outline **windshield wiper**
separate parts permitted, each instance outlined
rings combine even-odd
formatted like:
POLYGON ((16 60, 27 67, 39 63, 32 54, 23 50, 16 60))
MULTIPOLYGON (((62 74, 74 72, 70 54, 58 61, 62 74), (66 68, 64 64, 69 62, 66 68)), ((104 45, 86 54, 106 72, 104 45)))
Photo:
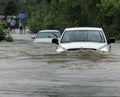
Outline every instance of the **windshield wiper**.
POLYGON ((48 35, 48 38, 52 38, 52 37, 48 35))
POLYGON ((52 33, 57 39, 58 37, 55 33, 52 33))

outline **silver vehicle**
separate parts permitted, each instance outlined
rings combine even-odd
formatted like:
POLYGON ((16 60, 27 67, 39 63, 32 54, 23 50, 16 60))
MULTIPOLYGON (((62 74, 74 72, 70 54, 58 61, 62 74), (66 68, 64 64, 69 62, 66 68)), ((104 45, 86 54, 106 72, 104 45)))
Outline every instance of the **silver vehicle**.
POLYGON ((34 42, 36 43, 37 42, 46 42, 50 43, 51 42, 52 44, 52 39, 57 38, 57 39, 60 38, 61 34, 59 30, 41 30, 41 32, 40 30, 34 38, 34 42))
POLYGON ((106 51, 108 52, 111 48, 111 47, 110 43, 114 43, 116 41, 114 40, 116 39, 112 38, 107 39, 104 32, 102 28, 90 27, 77 27, 75 28, 66 28, 63 33, 59 41, 57 39, 53 39, 52 42, 58 44, 58 46, 56 50, 58 52, 68 51, 73 50, 81 50, 79 49, 85 50, 89 50, 87 49, 91 50, 106 51))

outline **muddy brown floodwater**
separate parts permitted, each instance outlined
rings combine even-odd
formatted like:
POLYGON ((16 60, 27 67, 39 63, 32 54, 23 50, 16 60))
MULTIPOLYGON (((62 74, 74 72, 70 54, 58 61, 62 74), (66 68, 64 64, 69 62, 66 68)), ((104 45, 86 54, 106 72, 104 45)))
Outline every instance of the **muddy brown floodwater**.
POLYGON ((0 97, 86 97, 90 96, 92 97, 109 96, 107 97, 114 96, 120 96, 120 51, 119 53, 120 48, 120 44, 118 43, 112 44, 112 50, 108 53, 88 51, 80 51, 61 53, 56 53, 55 50, 56 46, 55 44, 51 44, 45 43, 47 44, 39 43, 33 43, 31 39, 24 39, 21 35, 21 39, 19 35, 19 39, 18 39, 13 42, 1 42, 0 45, 0 97))

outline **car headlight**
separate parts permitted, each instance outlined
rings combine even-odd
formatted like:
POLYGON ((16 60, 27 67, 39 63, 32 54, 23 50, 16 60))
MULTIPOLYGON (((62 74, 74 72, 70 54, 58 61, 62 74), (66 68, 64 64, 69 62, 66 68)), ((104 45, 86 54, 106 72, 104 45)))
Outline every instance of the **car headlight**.
POLYGON ((99 48, 98 49, 98 50, 103 51, 109 51, 111 48, 111 46, 107 44, 104 45, 99 48))

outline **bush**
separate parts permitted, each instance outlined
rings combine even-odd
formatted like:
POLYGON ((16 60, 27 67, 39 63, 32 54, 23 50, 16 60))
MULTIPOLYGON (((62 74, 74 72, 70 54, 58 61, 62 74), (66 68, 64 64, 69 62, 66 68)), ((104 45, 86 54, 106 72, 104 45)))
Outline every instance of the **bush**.
POLYGON ((7 32, 6 33, 5 41, 9 42, 13 42, 13 39, 11 35, 7 32))
POLYGON ((0 41, 4 40, 6 35, 3 30, 3 28, 4 27, 0 26, 0 41))
POLYGON ((8 31, 9 30, 4 30, 4 29, 2 25, 0 25, 0 41, 2 41, 13 42, 13 38, 12 37, 8 31))

